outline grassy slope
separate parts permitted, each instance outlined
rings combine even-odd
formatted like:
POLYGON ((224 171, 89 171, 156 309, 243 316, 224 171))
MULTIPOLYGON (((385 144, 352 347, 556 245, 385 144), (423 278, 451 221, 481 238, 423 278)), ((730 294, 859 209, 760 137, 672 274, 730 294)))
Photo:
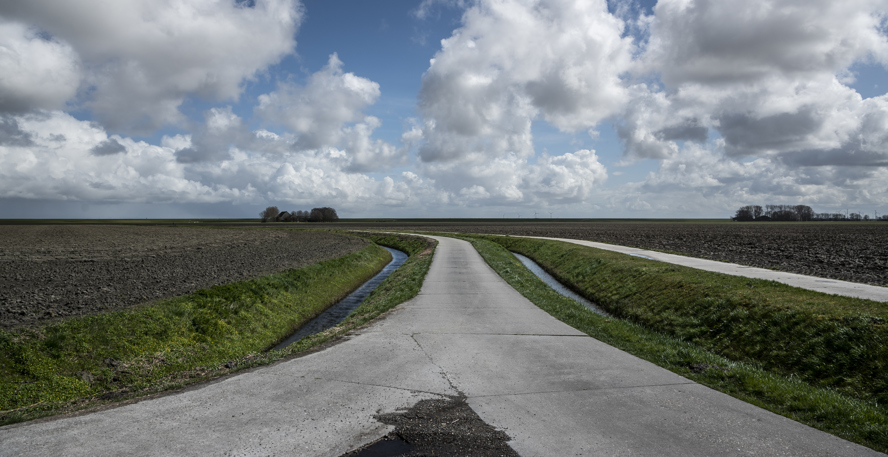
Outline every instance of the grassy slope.
POLYGON ((827 303, 835 297, 812 297, 802 291, 766 281, 747 282, 723 277, 699 277, 700 272, 593 249, 561 243, 503 237, 469 238, 488 263, 516 289, 551 315, 598 339, 689 378, 775 412, 883 452, 888 450, 888 410, 871 399, 881 393, 864 390, 884 382, 885 372, 879 363, 886 361, 865 352, 885 350, 879 343, 872 348, 867 338, 882 338, 864 332, 881 330, 880 324, 862 325, 869 312, 885 312, 872 302, 860 301, 861 309, 854 309, 854 299, 831 306, 827 303), (517 261, 503 246, 534 259, 561 281, 611 311, 631 320, 604 318, 551 290, 517 261), (806 347, 819 344, 823 348, 815 354, 802 354, 798 365, 806 376, 820 376, 807 383, 781 365, 792 343, 806 347), (856 372, 875 372, 878 379, 834 379, 832 362, 845 363, 844 357, 870 364, 856 372), (841 390, 814 386, 810 384, 840 384, 841 390), (724 329, 718 328, 719 318, 728 322, 724 329), (850 347, 836 342, 855 341, 850 347), (767 309, 748 311, 755 306, 767 309))
POLYGON ((40 328, 0 333, 0 425, 179 387, 247 367, 266 364, 317 345, 371 319, 417 293, 430 263, 433 246, 420 239, 383 236, 373 238, 386 245, 408 252, 412 257, 384 282, 347 321, 340 326, 279 351, 262 352, 296 328, 345 296, 380 270, 390 259, 388 252, 374 245, 354 254, 296 270, 199 291, 189 295, 130 310, 72 319, 40 328))

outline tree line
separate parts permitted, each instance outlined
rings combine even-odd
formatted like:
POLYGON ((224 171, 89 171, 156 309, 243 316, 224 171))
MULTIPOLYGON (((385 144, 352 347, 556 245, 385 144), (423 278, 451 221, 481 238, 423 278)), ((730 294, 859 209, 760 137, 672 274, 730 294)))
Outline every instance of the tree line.
POLYGON ((295 211, 280 211, 277 206, 269 206, 259 214, 262 222, 331 222, 338 221, 339 218, 335 209, 330 207, 313 208, 312 210, 308 211, 299 210, 295 211))
MULTIPOLYGON (((764 207, 757 205, 749 205, 739 208, 732 219, 736 221, 863 221, 870 220, 870 215, 862 215, 856 212, 848 214, 844 213, 815 213, 811 207, 806 205, 765 205, 764 207)), ((888 215, 883 215, 877 219, 888 221, 888 215)))

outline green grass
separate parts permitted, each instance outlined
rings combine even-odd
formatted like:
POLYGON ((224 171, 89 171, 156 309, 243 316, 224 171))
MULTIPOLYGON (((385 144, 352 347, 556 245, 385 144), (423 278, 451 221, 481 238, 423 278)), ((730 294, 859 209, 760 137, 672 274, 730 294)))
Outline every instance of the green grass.
POLYGON ((698 382, 806 424, 883 452, 888 451, 888 410, 877 399, 881 391, 868 390, 882 385, 886 377, 884 351, 883 324, 873 324, 884 312, 883 305, 863 300, 849 300, 803 291, 767 281, 749 281, 732 277, 703 275, 698 271, 565 243, 504 237, 473 236, 464 238, 470 240, 492 268, 523 295, 555 317, 593 337, 698 382), (512 250, 534 259, 562 282, 611 312, 628 319, 602 317, 551 290, 507 251, 512 250), (841 365, 853 372, 839 377, 833 375, 842 369, 831 364, 841 365), (871 373, 874 379, 865 379, 861 373, 871 373))
POLYGON ((287 348, 281 350, 284 354, 301 352, 340 336, 366 324, 400 304, 414 297, 419 293, 424 279, 429 270, 437 241, 417 236, 364 233, 357 234, 383 246, 387 246, 407 253, 410 257, 371 293, 346 319, 335 327, 303 339, 287 348))
POLYGON ((378 272, 392 258, 388 252, 374 244, 356 253, 303 268, 241 282, 218 286, 188 295, 127 310, 71 319, 41 327, 0 332, 0 425, 17 422, 177 388, 244 368, 267 364, 318 345, 370 320, 417 293, 430 263, 433 245, 414 237, 366 236, 412 255, 406 263, 393 274, 341 325, 282 350, 265 351, 307 321, 338 301, 378 272))

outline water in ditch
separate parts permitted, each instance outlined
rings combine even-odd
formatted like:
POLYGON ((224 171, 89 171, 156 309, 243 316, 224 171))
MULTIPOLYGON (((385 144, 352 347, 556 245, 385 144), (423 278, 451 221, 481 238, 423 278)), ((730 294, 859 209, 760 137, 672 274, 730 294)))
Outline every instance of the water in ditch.
POLYGON ((523 255, 512 252, 512 254, 526 267, 533 273, 558 293, 571 299, 583 305, 595 313, 605 316, 610 316, 610 314, 598 307, 590 301, 574 292, 563 285, 532 260, 523 255))
POLYGON ((277 344, 273 349, 282 349, 306 337, 333 327, 346 318, 354 309, 358 307, 369 294, 386 278, 406 261, 408 255, 401 251, 385 247, 392 255, 393 260, 379 273, 345 298, 305 324, 281 343, 277 344))

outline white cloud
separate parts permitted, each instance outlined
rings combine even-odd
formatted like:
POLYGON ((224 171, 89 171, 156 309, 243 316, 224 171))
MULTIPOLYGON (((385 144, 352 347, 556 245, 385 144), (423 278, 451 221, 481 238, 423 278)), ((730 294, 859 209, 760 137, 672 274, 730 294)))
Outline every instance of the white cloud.
MULTIPOLYGON (((240 95, 243 82, 295 50, 294 34, 303 17, 300 4, 293 0, 256 0, 254 7, 245 7, 236 2, 223 0, 123 0, 112 2, 85 0, 60 2, 49 0, 30 0, 26 2, 4 2, 0 8, 0 14, 16 23, 15 27, 35 27, 53 37, 50 42, 37 35, 22 35, 29 41, 16 45, 21 49, 27 46, 28 57, 38 63, 25 64, 35 77, 27 81, 22 93, 27 94, 42 90, 57 95, 43 99, 32 96, 22 100, 22 110, 57 107, 72 96, 73 62, 82 62, 85 102, 105 125, 116 130, 149 132, 160 126, 184 120, 177 108, 187 96, 196 95, 215 100, 233 100, 240 95)), ((5 79, 19 67, 4 67, 0 71, 5 79)))
POLYGON ((299 135, 298 143, 301 148, 310 149, 337 144, 342 134, 342 126, 363 119, 362 110, 376 102, 380 95, 379 85, 371 80, 341 71, 343 64, 336 54, 332 54, 326 66, 317 73, 312 74, 305 86, 288 83, 281 84, 277 91, 260 96, 256 112, 264 118, 286 126, 299 135))
MULTIPOLYGON (((88 201, 278 204, 291 210, 326 204, 363 215, 376 211, 449 215, 510 207, 583 212, 600 207, 625 214, 670 216, 730 212, 740 203, 802 203, 825 209, 845 205, 888 205, 888 94, 864 99, 853 88, 852 66, 862 63, 888 66, 888 0, 727 2, 712 0, 660 0, 649 17, 629 2, 603 0, 424 0, 414 12, 421 19, 435 14, 438 7, 464 8, 461 25, 442 44, 421 80, 417 120, 407 118, 398 145, 378 138, 383 122, 372 108, 383 96, 379 83, 347 71, 336 54, 302 85, 287 80, 257 99, 252 118, 241 118, 231 106, 249 81, 295 50, 295 32, 304 16, 298 0, 257 0, 254 7, 228 0, 122 0, 118 2, 32 0, 0 4, 0 197, 88 201), (609 152, 578 145, 566 151, 537 150, 532 123, 546 122, 566 134, 598 131, 612 122, 624 146, 621 166, 652 158, 659 167, 638 182, 607 187, 609 152), (151 145, 126 136, 172 123, 186 130, 151 145), (197 96, 219 103, 206 108, 203 120, 185 119, 179 108, 184 99, 197 96), (56 109, 87 108, 97 123, 82 122, 56 109), (269 125, 254 129, 258 117, 269 125)), ((625 180, 636 170, 614 172, 625 180)))
MULTIPOLYGON (((650 34, 634 70, 636 77, 655 75, 664 84, 637 84, 632 87, 630 101, 615 119, 627 159, 653 158, 662 160, 661 168, 646 179, 642 186, 626 192, 651 193, 647 201, 661 201, 663 206, 684 204, 733 206, 735 201, 757 202, 791 199, 808 204, 819 202, 825 205, 849 199, 874 182, 888 163, 888 95, 864 100, 848 83, 849 67, 858 62, 888 63, 888 41, 885 30, 887 1, 834 2, 782 0, 762 2, 723 2, 707 0, 660 0, 654 10, 654 16, 645 20, 650 34)), ((867 202, 880 203, 872 192, 867 202)))
POLYGON ((835 73, 847 68, 855 61, 871 58, 888 64, 888 41, 882 31, 887 3, 882 0, 853 0, 838 2, 827 0, 779 0, 748 2, 726 2, 718 0, 662 0, 657 3, 646 54, 641 63, 647 68, 661 74, 664 82, 673 88, 685 83, 714 84, 756 83, 780 75, 789 78, 802 78, 824 72, 835 73))
POLYGON ((672 157, 662 160, 658 170, 650 173, 642 182, 626 184, 605 192, 611 210, 618 211, 622 208, 640 208, 639 201, 650 205, 648 216, 671 217, 677 215, 713 215, 722 214, 727 217, 740 206, 747 204, 806 204, 820 212, 831 211, 847 207, 879 208, 888 205, 888 167, 858 167, 828 165, 812 166, 785 163, 782 157, 766 157, 745 161, 739 161, 721 152, 694 144, 687 144, 672 157))
POLYGON ((368 204, 419 208, 447 201, 447 196, 414 173, 404 171, 399 182, 388 176, 378 180, 366 175, 342 170, 342 152, 334 149, 298 150, 293 148, 294 140, 264 131, 248 132, 228 109, 221 109, 208 112, 206 130, 222 129, 222 137, 232 130, 247 132, 252 140, 226 146, 225 156, 212 161, 183 162, 180 158, 182 150, 195 147, 190 137, 183 135, 163 138, 159 146, 115 135, 110 136, 98 125, 78 120, 62 112, 33 113, 8 119, 3 125, 13 125, 17 135, 26 137, 28 142, 0 141, 0 199, 21 198, 89 202, 215 203, 220 202, 261 205, 270 202, 294 209, 325 204, 352 211, 368 211, 368 204))
POLYGON ((516 156, 523 159, 534 154, 530 129, 532 120, 541 117, 565 132, 591 128, 620 108, 627 96, 619 75, 630 67, 633 49, 632 40, 623 36, 623 22, 608 13, 606 1, 531 0, 483 1, 476 3, 465 12, 462 26, 446 39, 423 78, 419 105, 425 121, 424 131, 425 143, 419 153, 423 161, 454 160, 481 152, 493 157, 516 156))
MULTIPOLYGON (((422 116, 422 143, 419 149, 420 170, 451 196, 452 202, 462 205, 555 205, 582 202, 594 187, 606 181, 606 171, 594 152, 585 150, 531 160, 536 154, 531 127, 534 120, 543 119, 564 132, 589 130, 622 108, 629 93, 619 76, 630 68, 634 46, 631 38, 623 36, 624 22, 608 13, 606 1, 540 0, 517 0, 493 1, 481 0, 471 4, 464 13, 461 27, 445 40, 422 79, 419 106, 422 116)), ((425 14, 438 2, 426 1, 418 12, 425 14)))
POLYGON ((310 76, 305 86, 289 83, 280 84, 277 91, 259 96, 259 104, 255 109, 256 113, 269 121, 286 126, 296 134, 295 148, 299 150, 312 150, 324 148, 341 148, 344 169, 354 172, 363 172, 384 169, 404 162, 416 134, 405 133, 406 147, 398 148, 382 140, 372 138, 373 132, 382 125, 377 117, 363 115, 363 110, 375 103, 381 95, 379 84, 366 78, 343 72, 343 63, 335 53, 330 56, 326 66, 310 76))
POLYGON ((0 16, 0 113, 21 113, 36 109, 58 109, 64 107, 66 102, 74 97, 80 84, 81 76, 81 69, 78 56, 68 43, 42 37, 38 30, 19 23, 6 21, 0 16))

